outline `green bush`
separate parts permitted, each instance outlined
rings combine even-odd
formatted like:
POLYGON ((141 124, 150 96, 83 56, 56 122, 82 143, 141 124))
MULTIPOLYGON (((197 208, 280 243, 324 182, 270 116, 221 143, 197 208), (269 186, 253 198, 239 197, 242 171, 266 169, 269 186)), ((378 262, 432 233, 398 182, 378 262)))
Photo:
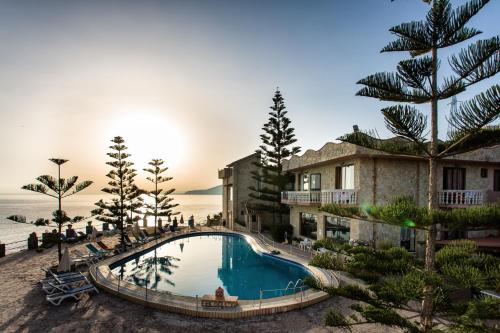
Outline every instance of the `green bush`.
POLYGON ((345 267, 343 261, 339 258, 335 256, 334 256, 330 253, 319 253, 321 254, 317 254, 310 260, 310 265, 321 268, 325 269, 334 270, 344 270, 345 267))
POLYGON ((394 246, 392 242, 388 240, 382 240, 377 243, 377 249, 382 250, 388 250, 392 248, 394 246))
POLYGON ((464 315, 471 319, 500 319, 500 300, 492 297, 485 296, 478 299, 472 301, 468 303, 468 308, 464 315))
POLYGON ((329 309, 325 316, 325 318, 324 322, 326 326, 334 327, 338 327, 342 329, 346 330, 350 332, 351 330, 351 325, 347 319, 340 313, 337 311, 333 309, 329 309))
POLYGON ((339 239, 329 238, 325 238, 315 242, 312 247, 316 250, 320 248, 324 248, 335 252, 344 252, 348 251, 351 247, 347 242, 339 239))
POLYGON ((441 269, 443 273, 464 288, 476 289, 480 289, 484 288, 486 284, 485 277, 484 273, 479 270, 478 268, 461 264, 449 264, 442 267, 441 269))
POLYGON ((385 308, 376 307, 371 305, 364 307, 358 304, 351 305, 351 309, 359 312, 368 322, 374 322, 393 327, 398 327, 402 329, 406 332, 413 333, 419 333, 420 331, 418 327, 414 324, 391 309, 385 308))
POLYGON ((371 286, 370 289, 375 292, 380 300, 399 306, 407 303, 411 300, 420 300, 423 295, 423 290, 425 283, 425 279, 424 274, 416 271, 400 276, 391 276, 384 279, 380 282, 371 286))
POLYGON ((322 289, 323 289, 318 279, 317 279, 312 276, 306 276, 303 281, 304 281, 304 284, 312 288, 321 290, 322 289))
POLYGON ((282 242, 285 241, 285 232, 286 232, 288 236, 288 240, 290 241, 292 240, 293 232, 293 226, 289 224, 274 224, 270 226, 271 235, 274 241, 278 242, 282 242))
POLYGON ((381 276, 390 275, 403 274, 414 269, 416 262, 415 258, 403 248, 399 247, 395 247, 388 250, 380 250, 374 251, 371 249, 364 247, 356 247, 351 250, 351 259, 346 264, 347 271, 359 278, 360 278, 369 282, 376 282, 381 276))

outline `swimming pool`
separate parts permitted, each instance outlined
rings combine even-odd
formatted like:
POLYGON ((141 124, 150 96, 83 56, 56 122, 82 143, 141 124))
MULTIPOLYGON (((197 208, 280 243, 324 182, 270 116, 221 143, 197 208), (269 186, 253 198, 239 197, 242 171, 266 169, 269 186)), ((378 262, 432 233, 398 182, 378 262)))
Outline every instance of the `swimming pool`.
MULTIPOLYGON (((124 259, 110 265, 111 271, 125 281, 155 290, 172 292, 183 295, 190 296, 213 294, 217 287, 221 286, 227 295, 238 296, 242 300, 260 299, 260 290, 266 290, 261 297, 266 298, 276 297, 284 295, 283 291, 269 291, 279 289, 285 289, 291 280, 294 284, 299 279, 303 279, 311 273, 302 265, 254 250, 244 235, 228 233, 208 233, 183 236, 182 238, 171 240, 133 256, 124 259)), ((294 293, 290 289, 287 294, 294 293)))

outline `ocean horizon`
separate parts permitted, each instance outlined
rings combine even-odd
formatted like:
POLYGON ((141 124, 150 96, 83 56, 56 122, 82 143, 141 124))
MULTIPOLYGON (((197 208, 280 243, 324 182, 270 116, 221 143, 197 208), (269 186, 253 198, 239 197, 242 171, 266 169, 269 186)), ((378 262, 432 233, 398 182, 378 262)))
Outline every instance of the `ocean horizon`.
MULTIPOLYGON (((53 211, 57 209, 57 200, 46 196, 34 194, 0 194, 0 242, 7 244, 27 240, 30 233, 36 232, 40 238, 42 233, 54 228, 50 226, 37 226, 30 224, 17 223, 7 219, 8 216, 15 215, 22 215, 26 216, 27 221, 33 221, 38 218, 51 219, 53 211)), ((186 224, 189 216, 193 215, 196 223, 205 224, 207 216, 219 213, 222 209, 222 200, 221 195, 199 195, 175 194, 173 203, 179 204, 173 211, 179 212, 178 219, 182 213, 186 224)), ((91 210, 97 207, 93 204, 100 199, 107 199, 111 196, 99 194, 79 194, 67 198, 63 200, 62 209, 72 218, 76 216, 80 216, 89 217, 91 210)), ((7 245, 7 252, 16 252, 13 248, 26 244, 20 243, 7 245)), ((75 228, 82 228, 87 224, 87 220, 82 222, 72 223, 75 228)), ((148 225, 154 225, 152 217, 148 217, 148 225)), ((100 226, 97 229, 100 230, 101 222, 95 220, 94 225, 100 226)))

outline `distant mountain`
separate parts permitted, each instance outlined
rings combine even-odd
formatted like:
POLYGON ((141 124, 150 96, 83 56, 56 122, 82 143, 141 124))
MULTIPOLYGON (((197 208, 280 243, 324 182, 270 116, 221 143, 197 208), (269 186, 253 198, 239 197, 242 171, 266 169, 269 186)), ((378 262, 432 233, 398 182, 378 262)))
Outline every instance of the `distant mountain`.
POLYGON ((183 194, 190 195, 222 195, 222 185, 219 185, 208 189, 196 190, 187 191, 183 194))

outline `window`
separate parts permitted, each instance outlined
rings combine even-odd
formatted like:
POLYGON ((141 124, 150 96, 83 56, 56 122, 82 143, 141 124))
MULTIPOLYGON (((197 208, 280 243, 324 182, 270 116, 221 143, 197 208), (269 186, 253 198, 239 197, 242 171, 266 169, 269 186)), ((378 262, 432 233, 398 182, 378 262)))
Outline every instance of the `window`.
POLYGON ((484 168, 481 168, 480 170, 480 174, 481 178, 487 178, 488 176, 488 169, 484 168))
POLYGON ((350 239, 350 224, 348 219, 346 218, 331 216, 325 216, 325 237, 332 238, 348 242, 350 239))
POLYGON ((415 248, 416 236, 415 238, 416 233, 414 228, 410 228, 402 227, 401 230, 400 245, 406 249, 411 252, 415 252, 415 248))
POLYGON ((496 169, 495 171, 494 169, 494 178, 493 191, 500 192, 500 169, 496 169))
POLYGON ((233 199, 233 187, 231 186, 229 186, 229 200, 232 201, 233 199))
POLYGON ((311 174, 310 177, 310 189, 313 190, 321 190, 321 174, 317 173, 318 174, 311 174))
POLYGON ((465 182, 466 172, 465 168, 443 167, 443 190, 465 190, 465 182))
POLYGON ((257 222, 257 217, 254 213, 252 216, 251 214, 251 221, 253 222, 257 222))
POLYGON ((354 165, 347 165, 340 167, 336 167, 335 174, 335 188, 338 189, 354 189, 354 165))
POLYGON ((302 177, 302 191, 309 191, 309 175, 307 174, 303 174, 302 177))
POLYGON ((300 216, 301 220, 300 227, 300 235, 309 238, 313 239, 317 239, 317 215, 308 213, 301 213, 300 216))

